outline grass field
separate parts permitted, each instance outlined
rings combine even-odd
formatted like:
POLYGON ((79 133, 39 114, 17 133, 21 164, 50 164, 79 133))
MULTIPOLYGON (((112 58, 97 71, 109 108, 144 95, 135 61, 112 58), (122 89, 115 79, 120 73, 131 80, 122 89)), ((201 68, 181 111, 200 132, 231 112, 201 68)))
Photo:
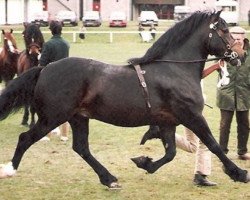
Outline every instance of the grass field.
MULTIPOLYGON (((16 176, 12 178, 0 180, 0 200, 63 200, 102 199, 123 200, 127 199, 144 200, 152 199, 157 200, 167 199, 184 200, 188 200, 201 199, 205 200, 238 199, 245 200, 250 199, 250 195, 249 184, 237 183, 233 182, 228 176, 223 173, 221 164, 218 159, 213 154, 212 161, 213 166, 212 171, 211 180, 217 182, 218 186, 210 188, 205 188, 195 187, 192 183, 195 155, 184 152, 178 149, 175 159, 161 168, 155 174, 148 174, 144 171, 136 167, 130 158, 142 155, 146 155, 152 157, 156 160, 163 156, 164 150, 160 141, 154 140, 149 142, 143 146, 139 145, 140 139, 148 127, 132 128, 123 128, 110 125, 95 120, 91 120, 90 125, 90 147, 93 154, 111 173, 117 177, 122 185, 122 190, 118 191, 111 191, 99 183, 98 177, 93 171, 71 148, 72 144, 71 139, 65 143, 61 142, 58 137, 54 136, 50 142, 38 142, 31 147, 26 153, 23 158, 16 176)), ((128 58, 143 55, 152 44, 146 43, 141 43, 140 39, 138 35, 123 35, 114 39, 114 43, 108 43, 107 38, 94 35, 89 38, 88 34, 83 42, 71 43, 70 56, 74 56, 92 58, 111 63, 118 64, 124 64, 128 58)), ((0 122, 0 163, 7 163, 12 157, 15 149, 19 134, 27 130, 27 128, 21 126, 22 111, 10 116, 5 120, 0 122)), ((213 133, 216 139, 218 139, 219 116, 219 111, 215 104, 216 96, 216 84, 217 74, 215 73, 204 79, 206 99, 207 104, 211 105, 213 109, 205 107, 204 114, 213 133)), ((236 154, 237 150, 236 145, 236 125, 233 121, 229 145, 230 151, 228 155, 233 161, 241 167, 250 171, 250 162, 240 161, 236 159, 236 154)), ((19 48, 23 48, 22 38, 17 35, 19 48)), ((178 133, 182 133, 181 125, 177 130, 178 133)), ((159 29, 163 30, 165 27, 162 25, 159 29)), ((136 25, 130 25, 136 29, 136 25)), ((69 41, 72 39, 65 37, 69 41)), ((49 37, 50 36, 46 36, 46 41, 49 37)), ((20 27, 14 27, 20 30, 20 27)))

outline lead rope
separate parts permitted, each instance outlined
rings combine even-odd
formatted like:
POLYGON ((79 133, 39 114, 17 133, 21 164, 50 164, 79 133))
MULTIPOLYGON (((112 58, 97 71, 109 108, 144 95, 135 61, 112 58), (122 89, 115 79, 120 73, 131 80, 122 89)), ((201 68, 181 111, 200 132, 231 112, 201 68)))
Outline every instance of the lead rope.
POLYGON ((142 87, 143 93, 146 103, 146 105, 149 111, 151 111, 151 106, 150 101, 149 94, 146 82, 145 81, 144 76, 143 76, 146 72, 146 71, 141 69, 140 65, 133 65, 137 73, 137 76, 139 80, 142 87))

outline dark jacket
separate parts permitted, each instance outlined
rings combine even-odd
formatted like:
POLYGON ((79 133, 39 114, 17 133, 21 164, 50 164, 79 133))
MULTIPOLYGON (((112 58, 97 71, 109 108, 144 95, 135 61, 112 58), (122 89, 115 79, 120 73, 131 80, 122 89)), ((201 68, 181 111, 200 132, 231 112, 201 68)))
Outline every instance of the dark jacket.
POLYGON ((249 110, 250 106, 250 56, 248 56, 244 64, 239 67, 228 65, 228 69, 230 81, 230 83, 217 89, 217 105, 220 109, 232 111, 244 111, 249 110))
POLYGON ((59 59, 65 58, 69 56, 69 47, 70 47, 67 41, 66 41, 59 35, 54 35, 50 40, 43 45, 42 53, 39 62, 41 66, 45 66, 50 63, 54 61, 61 60, 59 59))

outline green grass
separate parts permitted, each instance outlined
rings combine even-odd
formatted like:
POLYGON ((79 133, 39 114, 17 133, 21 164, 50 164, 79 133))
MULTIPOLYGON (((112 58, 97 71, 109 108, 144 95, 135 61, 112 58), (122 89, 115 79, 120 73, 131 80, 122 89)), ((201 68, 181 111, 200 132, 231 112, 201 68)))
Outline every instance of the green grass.
MULTIPOLYGON (((192 182, 194 166, 194 161, 195 155, 184 152, 178 149, 175 159, 170 163, 165 165, 154 174, 148 174, 134 165, 130 159, 135 156, 146 155, 158 159, 163 156, 164 152, 161 142, 156 140, 148 142, 146 145, 140 147, 139 142, 147 127, 131 128, 123 128, 110 125, 95 120, 91 120, 90 125, 90 148, 93 154, 111 173, 117 177, 122 185, 123 189, 119 191, 111 191, 99 183, 98 177, 93 171, 72 149, 71 134, 69 134, 70 140, 66 143, 60 142, 59 138, 54 136, 50 142, 39 142, 35 144, 25 153, 16 176, 12 178, 0 180, 0 200, 53 200, 57 199, 66 200, 72 199, 76 200, 85 199, 101 199, 122 200, 129 199, 142 200, 153 199, 157 200, 168 199, 184 200, 204 199, 202 200, 237 199, 246 200, 250 198, 249 184, 237 183, 233 182, 227 175, 223 173, 221 164, 218 159, 213 154, 212 161, 213 166, 210 179, 218 183, 218 187, 208 188, 201 188, 193 186, 192 182)), ((127 35, 120 38, 114 38, 114 42, 110 44, 105 37, 99 39, 100 35, 96 35, 91 39, 88 35, 82 44, 79 40, 76 44, 71 42, 70 56, 74 56, 92 58, 111 63, 118 64, 126 63, 127 58, 143 55, 151 44, 145 43, 141 43, 139 36, 127 35)), ((15 149, 19 134, 27 130, 27 128, 20 126, 23 110, 10 116, 5 120, 0 122, 0 163, 7 163, 12 157, 15 149)), ((213 109, 205 107, 204 114, 213 133, 216 139, 218 139, 219 115, 219 111, 215 104, 216 86, 217 73, 215 73, 204 79, 205 91, 207 102, 213 109)), ((236 127, 234 118, 229 145, 230 150, 229 156, 236 164, 245 169, 250 170, 250 162, 240 161, 236 159, 236 127)), ((21 37, 18 41, 19 48, 23 47, 21 37)), ((182 127, 178 127, 177 132, 182 134, 182 127)), ((70 42, 72 38, 67 38, 70 42)))

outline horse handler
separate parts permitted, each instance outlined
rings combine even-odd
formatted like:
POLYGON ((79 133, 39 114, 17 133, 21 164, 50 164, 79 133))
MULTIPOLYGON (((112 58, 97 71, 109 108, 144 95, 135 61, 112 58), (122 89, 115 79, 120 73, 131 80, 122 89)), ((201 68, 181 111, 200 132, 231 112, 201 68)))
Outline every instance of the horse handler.
MULTIPOLYGON (((218 87, 217 92, 217 105, 220 110, 221 115, 220 126, 220 134, 219 143, 223 151, 227 154, 229 150, 228 145, 231 124, 234 113, 236 114, 237 130, 237 149, 238 159, 243 160, 250 160, 250 154, 246 152, 248 152, 247 145, 249 137, 249 123, 250 93, 250 59, 248 55, 245 62, 240 67, 236 67, 228 64, 228 72, 230 79, 229 84, 224 86, 218 87)), ((230 29, 231 33, 236 42, 241 45, 244 50, 249 51, 249 42, 246 36, 246 30, 240 27, 234 27, 230 29)))
MULTIPOLYGON (((70 46, 68 42, 61 37, 62 26, 60 22, 56 21, 51 21, 49 28, 50 29, 52 34, 52 38, 43 45, 43 47, 40 60, 39 61, 39 65, 41 66, 45 66, 52 62, 65 58, 69 56, 69 50, 70 46)), ((68 139, 67 135, 69 127, 68 123, 65 123, 60 126, 61 141, 67 141, 68 139)), ((44 137, 43 140, 50 140, 50 138, 48 137, 44 137)), ((56 128, 55 132, 59 133, 56 128)))

